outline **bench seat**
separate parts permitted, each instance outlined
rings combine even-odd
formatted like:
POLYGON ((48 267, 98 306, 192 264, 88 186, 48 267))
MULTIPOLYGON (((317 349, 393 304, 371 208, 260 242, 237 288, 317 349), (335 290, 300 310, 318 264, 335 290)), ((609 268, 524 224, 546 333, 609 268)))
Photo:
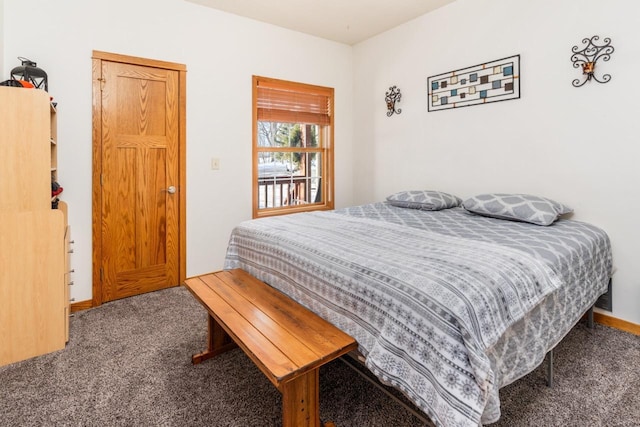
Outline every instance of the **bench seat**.
POLYGON ((204 352, 193 356, 192 363, 199 363, 218 354, 239 346, 283 395, 283 426, 289 427, 308 426, 320 426, 319 409, 319 367, 357 348, 357 343, 353 338, 280 292, 241 269, 217 272, 187 279, 184 284, 209 313, 208 330, 208 346, 204 352))

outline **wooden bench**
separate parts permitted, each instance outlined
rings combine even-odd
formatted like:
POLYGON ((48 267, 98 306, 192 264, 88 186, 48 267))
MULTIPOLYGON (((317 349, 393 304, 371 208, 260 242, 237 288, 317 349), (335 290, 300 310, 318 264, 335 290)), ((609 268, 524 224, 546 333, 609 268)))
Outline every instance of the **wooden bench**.
POLYGON ((284 427, 321 426, 319 415, 319 367, 358 347, 353 338, 275 289, 242 270, 237 269, 203 275, 185 280, 185 285, 194 296, 208 310, 208 350, 192 356, 192 362, 196 364, 238 346, 245 352, 282 394, 282 423, 284 427))

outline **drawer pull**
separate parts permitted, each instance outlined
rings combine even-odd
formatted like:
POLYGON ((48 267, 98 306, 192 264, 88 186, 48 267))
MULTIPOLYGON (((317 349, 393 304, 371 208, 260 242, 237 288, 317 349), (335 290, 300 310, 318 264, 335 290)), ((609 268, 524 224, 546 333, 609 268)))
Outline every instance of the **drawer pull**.
POLYGON ((74 253, 74 249, 70 249, 69 248, 68 253, 74 253))

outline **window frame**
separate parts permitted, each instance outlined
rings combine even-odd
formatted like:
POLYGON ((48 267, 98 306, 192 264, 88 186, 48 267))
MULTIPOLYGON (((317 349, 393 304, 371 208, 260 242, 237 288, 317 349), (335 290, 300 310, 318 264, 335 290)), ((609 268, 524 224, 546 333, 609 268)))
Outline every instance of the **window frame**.
MULTIPOLYGON (((301 212, 305 212, 317 210, 330 210, 334 208, 334 89, 332 88, 253 75, 252 80, 252 130, 253 134, 252 161, 252 205, 253 218, 257 218, 301 212), (312 121, 276 121, 281 123, 312 124, 318 126, 318 147, 259 147, 258 125, 259 119, 259 94, 257 89, 262 87, 266 87, 286 90, 296 94, 310 94, 327 96, 328 123, 316 123, 312 121), (259 162, 260 154, 269 152, 290 153, 319 153, 322 163, 320 179, 321 202, 313 203, 265 208, 260 209, 259 202, 259 162)), ((296 114, 292 109, 292 114, 296 114)), ((301 116, 306 116, 303 112, 301 116)))

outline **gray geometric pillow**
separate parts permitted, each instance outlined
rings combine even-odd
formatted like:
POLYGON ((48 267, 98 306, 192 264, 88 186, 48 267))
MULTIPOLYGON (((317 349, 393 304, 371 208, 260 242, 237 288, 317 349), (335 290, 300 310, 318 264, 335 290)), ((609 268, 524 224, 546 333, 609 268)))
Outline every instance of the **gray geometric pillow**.
POLYGON ((502 219, 506 219, 520 221, 540 225, 549 225, 556 221, 560 215, 571 213, 573 209, 563 204, 547 198, 523 194, 491 193, 493 194, 480 194, 465 200, 461 205, 468 211, 482 215, 502 219))
POLYGON ((421 191, 402 191, 388 196, 386 200, 393 206, 416 209, 435 211, 459 206, 461 202, 461 199, 453 195, 443 192, 428 190, 423 190, 421 191))

